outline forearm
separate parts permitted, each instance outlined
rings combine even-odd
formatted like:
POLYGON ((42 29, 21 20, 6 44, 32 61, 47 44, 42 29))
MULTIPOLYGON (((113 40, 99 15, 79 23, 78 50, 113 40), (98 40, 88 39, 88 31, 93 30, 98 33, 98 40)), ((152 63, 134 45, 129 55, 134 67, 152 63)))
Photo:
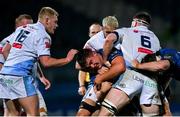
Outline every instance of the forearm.
POLYGON ((2 52, 5 59, 6 60, 10 51, 11 47, 12 46, 8 43, 6 43, 6 44, 3 48, 2 52))
POLYGON ((79 86, 85 86, 86 76, 87 73, 83 71, 79 71, 78 79, 79 83, 79 86))
POLYGON ((136 68, 146 70, 155 72, 158 71, 162 71, 167 70, 170 66, 170 62, 167 60, 163 60, 159 61, 151 62, 139 64, 136 66, 136 68))
POLYGON ((44 75, 41 68, 39 63, 37 61, 37 68, 39 77, 38 75, 39 79, 40 77, 44 77, 44 75))
POLYGON ((112 65, 112 66, 108 71, 103 74, 102 73, 99 77, 103 82, 106 81, 111 80, 117 77, 123 73, 124 73, 125 69, 125 66, 123 64, 120 64, 116 65, 112 65))
POLYGON ((113 47, 113 43, 115 42, 116 38, 117 38, 115 34, 110 34, 106 37, 105 42, 103 46, 103 57, 104 61, 106 61, 108 56, 111 51, 113 47))
POLYGON ((67 58, 63 58, 59 59, 54 58, 47 56, 49 57, 45 56, 47 57, 40 57, 40 61, 43 66, 46 67, 57 67, 65 65, 69 63, 70 62, 67 58))

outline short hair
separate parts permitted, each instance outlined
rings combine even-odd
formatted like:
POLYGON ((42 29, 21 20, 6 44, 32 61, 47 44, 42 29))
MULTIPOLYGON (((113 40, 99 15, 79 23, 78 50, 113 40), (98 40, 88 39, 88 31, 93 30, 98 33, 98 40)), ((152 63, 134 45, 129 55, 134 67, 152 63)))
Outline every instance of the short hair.
POLYGON ((86 63, 86 59, 92 55, 93 53, 94 52, 90 49, 81 49, 83 50, 79 50, 79 51, 76 55, 76 60, 80 66, 81 68, 81 70, 86 71, 87 71, 86 63))
POLYGON ((15 20, 15 25, 17 25, 22 19, 26 19, 33 20, 31 16, 27 14, 21 14, 23 15, 19 15, 15 20))
POLYGON ((117 18, 114 16, 108 16, 104 18, 103 18, 102 22, 103 28, 105 26, 109 26, 114 28, 118 28, 119 26, 119 24, 117 18))
POLYGON ((142 11, 137 13, 136 13, 133 18, 133 19, 137 19, 142 20, 142 23, 146 23, 144 24, 149 25, 151 24, 151 17, 149 13, 142 11))
POLYGON ((42 7, 38 15, 38 19, 41 19, 45 16, 59 16, 58 12, 52 8, 50 7, 42 7))

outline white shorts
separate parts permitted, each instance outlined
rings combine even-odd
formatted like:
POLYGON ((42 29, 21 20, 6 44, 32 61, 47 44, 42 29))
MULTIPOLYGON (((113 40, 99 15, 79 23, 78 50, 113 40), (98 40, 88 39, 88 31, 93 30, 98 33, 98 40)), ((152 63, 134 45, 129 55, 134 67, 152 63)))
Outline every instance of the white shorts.
POLYGON ((83 101, 86 99, 90 99, 95 102, 97 102, 97 97, 94 90, 94 85, 90 85, 88 88, 88 89, 82 100, 83 101))
MULTIPOLYGON (((47 109, 46 104, 42 95, 40 91, 39 90, 38 88, 37 91, 39 102, 39 108, 40 116, 47 116, 47 109)), ((3 100, 3 105, 4 109, 8 109, 7 108, 4 98, 3 100)))
POLYGON ((135 95, 140 94, 140 104, 154 104, 161 105, 161 101, 159 95, 157 87, 157 83, 156 80, 154 80, 133 70, 126 69, 125 73, 121 75, 117 82, 111 87, 113 87, 119 89, 123 91, 128 95, 131 100, 135 95))
POLYGON ((31 76, 23 76, 25 77, 18 76, 4 75, 0 75, 0 98, 5 99, 9 99, 13 100, 15 99, 22 98, 35 95, 37 94, 36 90, 37 90, 35 86, 34 85, 34 78, 31 76))

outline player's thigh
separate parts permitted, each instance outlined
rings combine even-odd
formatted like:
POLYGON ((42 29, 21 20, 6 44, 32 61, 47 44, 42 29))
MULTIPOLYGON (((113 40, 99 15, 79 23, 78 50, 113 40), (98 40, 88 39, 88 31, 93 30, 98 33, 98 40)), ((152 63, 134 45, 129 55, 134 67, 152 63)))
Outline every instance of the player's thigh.
POLYGON ((153 104, 149 105, 143 104, 141 105, 142 113, 144 114, 148 114, 154 116, 152 115, 156 116, 154 115, 159 115, 159 105, 153 104))
POLYGON ((6 114, 12 116, 13 116, 16 115, 14 116, 20 115, 21 111, 21 107, 17 100, 12 100, 14 101, 7 99, 6 100, 2 100, 4 101, 3 106, 4 104, 4 110, 6 110, 6 114))
POLYGON ((118 110, 122 108, 122 107, 130 102, 130 99, 126 93, 120 90, 115 88, 111 88, 106 97, 105 96, 105 100, 107 100, 113 104, 113 106, 114 104, 117 109, 118 110))
POLYGON ((18 99, 18 101, 23 108, 27 114, 28 116, 28 114, 31 115, 39 115, 39 103, 38 96, 37 95, 33 95, 33 96, 26 97, 18 99))
POLYGON ((81 102, 79 109, 76 115, 79 116, 89 116, 95 111, 97 107, 97 103, 95 102, 97 102, 97 98, 95 93, 94 90, 93 86, 94 85, 90 86, 89 87, 81 102))

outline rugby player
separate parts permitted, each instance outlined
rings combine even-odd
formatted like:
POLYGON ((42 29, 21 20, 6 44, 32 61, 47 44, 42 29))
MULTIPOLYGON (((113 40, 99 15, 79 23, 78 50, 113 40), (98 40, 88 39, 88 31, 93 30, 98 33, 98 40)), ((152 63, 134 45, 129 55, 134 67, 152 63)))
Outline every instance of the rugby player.
MULTIPOLYGON (((84 96, 89 82, 90 81, 90 77, 88 72, 79 71, 78 79, 79 81, 79 86, 78 93, 83 96, 83 94, 84 96)), ((89 30, 89 36, 90 38, 102 30, 102 26, 101 25, 97 23, 94 23, 90 25, 89 30)))
POLYGON ((39 13, 38 18, 38 22, 34 24, 29 24, 25 26, 20 27, 15 30, 13 37, 14 40, 11 42, 12 47, 8 56, 1 71, 0 80, 2 81, 0 85, 0 98, 5 99, 7 107, 9 108, 8 101, 8 100, 12 100, 12 101, 17 103, 22 106, 22 107, 25 111, 28 117, 29 116, 38 116, 39 114, 39 105, 37 93, 36 88, 33 83, 34 79, 34 77, 31 73, 32 70, 35 62, 36 62, 38 58, 39 60, 44 67, 58 66, 62 66, 67 64, 72 61, 72 60, 77 52, 77 50, 72 49, 70 50, 65 58, 58 59, 50 57, 50 52, 51 38, 49 34, 47 33, 54 34, 55 30, 57 27, 58 18, 58 14, 55 10, 50 7, 42 7, 42 8, 39 13))
MULTIPOLYGON (((117 18, 114 16, 108 16, 104 18, 103 17, 102 24, 102 31, 101 31, 95 35, 90 38, 86 43, 84 46, 84 48, 88 48, 94 51, 98 51, 98 50, 103 48, 104 38, 111 32, 119 27, 119 24, 117 18), (103 38, 103 40, 99 41, 99 38, 103 38)), ((97 105, 96 103, 93 98, 92 100, 91 98, 86 96, 87 95, 89 95, 89 92, 86 92, 85 96, 84 96, 79 109, 77 113, 78 116, 89 116, 98 108, 96 107, 97 105), (94 109, 93 110, 88 107, 96 108, 94 109)), ((79 85, 80 87, 85 85, 85 83, 83 82, 79 82, 79 85)), ((87 72, 82 72, 82 71, 78 74, 83 75, 87 72)), ((92 76, 90 73, 90 79, 93 78, 94 78, 94 77, 93 73, 92 76)), ((90 87, 89 86, 88 90, 92 89, 91 87, 92 87, 90 83, 90 87)), ((112 83, 108 84, 111 85, 111 84, 112 83)))
POLYGON ((159 50, 160 48, 160 44, 158 39, 154 33, 147 28, 150 26, 151 20, 151 16, 146 12, 138 12, 133 18, 133 20, 130 28, 121 28, 116 30, 112 33, 107 36, 105 40, 104 47, 104 52, 103 56, 104 58, 104 63, 106 63, 106 59, 108 54, 113 47, 117 48, 122 50, 124 59, 125 59, 127 69, 126 70, 126 71, 116 83, 107 95, 103 103, 102 104, 103 106, 101 107, 99 115, 101 116, 116 115, 116 111, 117 112, 123 108, 135 95, 140 94, 140 104, 142 109, 143 115, 148 115, 146 116, 154 115, 158 115, 159 113, 159 105, 161 105, 161 102, 158 94, 157 83, 154 79, 148 77, 131 69, 131 61, 136 58, 140 62, 144 56, 148 54, 150 54, 159 50))

